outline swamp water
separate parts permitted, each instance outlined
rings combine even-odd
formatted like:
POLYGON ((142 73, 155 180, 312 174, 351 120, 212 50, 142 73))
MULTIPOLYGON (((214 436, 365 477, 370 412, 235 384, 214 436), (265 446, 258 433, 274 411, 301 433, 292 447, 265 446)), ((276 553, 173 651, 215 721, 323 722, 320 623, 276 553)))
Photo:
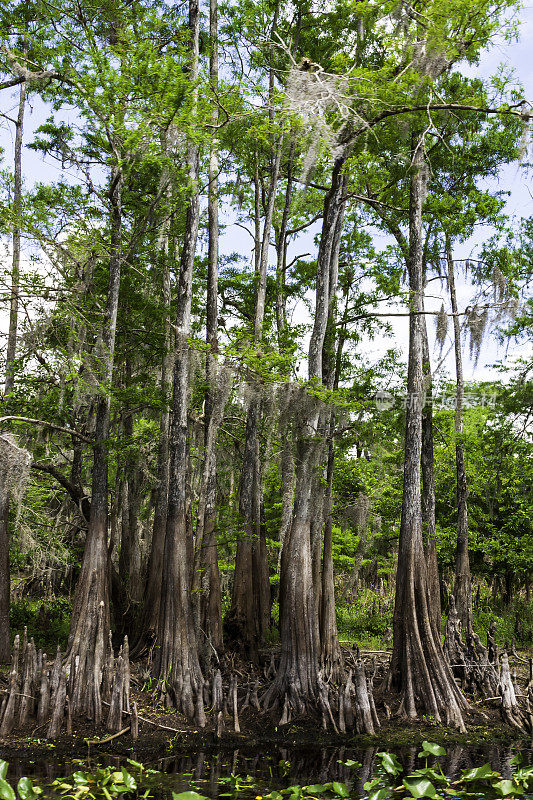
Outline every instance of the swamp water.
MULTIPOLYGON (((164 757, 137 763, 134 750, 130 759, 108 755, 97 750, 88 757, 61 759, 50 756, 45 759, 15 758, 12 753, 5 778, 15 788, 22 777, 29 778, 35 787, 44 787, 44 793, 70 800, 115 799, 119 794, 175 800, 196 800, 227 797, 242 800, 305 800, 309 798, 369 798, 375 800, 398 797, 418 800, 422 797, 515 798, 533 797, 533 767, 529 778, 520 785, 512 777, 526 771, 521 765, 533 765, 533 752, 530 743, 518 741, 510 744, 476 745, 451 744, 436 758, 429 750, 423 754, 420 745, 391 749, 385 759, 382 747, 305 748, 269 745, 237 750, 221 747, 191 752, 173 751, 164 757), (459 786, 462 776, 479 772, 481 781, 459 786), (409 776, 425 769, 428 774, 418 777, 416 787, 409 784, 409 776), (497 775, 481 775, 479 768, 488 763, 497 775), (120 770, 134 779, 135 791, 120 776, 120 770), (63 789, 49 791, 46 787, 54 782, 63 789), (62 783, 63 778, 74 774, 82 777, 62 783), (438 773, 450 779, 446 786, 438 773), (104 776, 114 775, 106 785, 104 776), (400 788, 405 777, 405 790, 400 788)), ((0 777, 0 799, 5 800, 35 800, 41 793, 24 792, 11 795, 3 789, 0 777)), ((427 745, 441 751, 436 745, 427 745)))

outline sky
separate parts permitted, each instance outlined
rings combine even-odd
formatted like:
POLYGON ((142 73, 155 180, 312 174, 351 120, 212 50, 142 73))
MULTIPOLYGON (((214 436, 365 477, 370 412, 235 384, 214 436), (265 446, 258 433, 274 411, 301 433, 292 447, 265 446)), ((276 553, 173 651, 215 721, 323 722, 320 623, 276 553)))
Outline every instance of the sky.
MULTIPOLYGON (((520 12, 519 41, 510 43, 499 41, 482 57, 479 67, 464 70, 466 74, 488 77, 496 73, 501 64, 512 68, 523 87, 525 99, 533 105, 533 5, 524 4, 520 12)), ((533 345, 525 349, 523 344, 511 344, 505 349, 498 345, 495 337, 489 333, 485 339, 477 362, 470 358, 468 343, 463 347, 464 371, 465 380, 488 380, 499 375, 493 365, 500 361, 509 366, 516 358, 533 354, 533 345)), ((533 179, 516 163, 502 169, 498 181, 491 181, 490 186, 496 189, 510 190, 511 194, 506 205, 507 214, 517 219, 533 216, 533 179)), ((456 248, 454 257, 463 261, 473 255, 476 249, 490 235, 486 227, 481 227, 471 239, 456 248)), ((394 331, 394 344, 406 354, 408 343, 408 320, 391 318, 390 322, 394 331)), ((463 310, 471 303, 472 293, 469 285, 458 275, 456 279, 459 311, 463 310)), ((436 281, 432 289, 433 298, 429 298, 426 304, 428 310, 438 311, 443 300, 449 309, 445 287, 440 291, 436 281)), ((390 339, 369 343, 367 354, 378 358, 390 345, 390 339)), ((453 355, 451 351, 442 368, 450 376, 455 376, 453 355)), ((432 362, 439 362, 439 348, 434 346, 432 362)), ((434 324, 432 320, 428 324, 429 335, 434 340, 434 324)), ((529 147, 530 160, 533 153, 533 145, 529 147)), ((383 235, 384 244, 387 238, 383 235)))
MULTIPOLYGON (((469 68, 468 73, 487 77, 495 73, 501 64, 513 68, 524 89, 524 97, 533 104, 533 59, 530 54, 533 43, 533 5, 525 4, 520 12, 520 37, 518 42, 508 43, 498 40, 490 51, 484 54, 478 68, 469 68)), ((498 181, 491 184, 493 188, 510 189, 511 194, 507 202, 507 213, 516 218, 533 216, 533 181, 516 163, 502 170, 498 181)), ((464 349, 464 370, 466 380, 481 379, 486 380, 497 375, 492 365, 501 359, 510 363, 517 357, 526 355, 523 346, 512 345, 505 351, 498 347, 494 336, 487 335, 476 364, 468 357, 468 345, 464 349)), ((408 341, 408 318, 390 317, 394 337, 382 337, 361 344, 367 360, 377 359, 391 347, 399 348, 406 356, 408 341)), ((23 170, 27 184, 39 181, 50 182, 69 175, 52 161, 25 147, 23 155, 23 170)), ((6 117, 16 116, 17 98, 16 92, 3 91, 0 96, 0 145, 4 150, 5 164, 11 164, 14 142, 14 127, 6 117)), ((249 252, 251 239, 235 225, 228 224, 221 252, 249 252)), ((30 142, 34 131, 46 118, 48 111, 39 101, 30 99, 25 124, 25 144, 30 142)), ((479 229, 471 240, 457 248, 454 256, 458 259, 467 259, 490 233, 485 229, 479 229)), ((427 310, 438 310, 443 300, 447 303, 445 286, 441 291, 437 282, 432 287, 432 297, 427 300, 427 310)), ((465 280, 458 278, 458 303, 461 311, 471 303, 471 290, 465 280)), ((306 241, 299 240, 292 255, 306 251, 315 253, 311 234, 306 241)), ((0 299, 0 334, 7 332, 7 304, 0 299)), ((454 374, 453 358, 451 352, 441 368, 450 375, 454 374)), ((304 322, 307 314, 303 307, 295 310, 294 320, 304 322)), ((375 245, 383 247, 391 241, 384 235, 377 233, 375 245)), ((405 311, 402 307, 390 305, 379 309, 379 313, 405 311)), ((434 334, 433 317, 427 325, 432 339, 434 334)), ((433 350, 433 361, 439 361, 438 352, 433 350)), ((1 337, 0 346, 5 346, 5 338, 1 337)))

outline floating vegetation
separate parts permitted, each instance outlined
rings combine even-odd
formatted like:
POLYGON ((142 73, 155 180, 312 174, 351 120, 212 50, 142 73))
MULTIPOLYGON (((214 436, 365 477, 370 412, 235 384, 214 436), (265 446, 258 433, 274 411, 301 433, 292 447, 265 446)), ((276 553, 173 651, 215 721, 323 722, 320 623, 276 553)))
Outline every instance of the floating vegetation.
MULTIPOLYGON (((435 742, 423 741, 421 751, 417 754, 421 764, 417 769, 406 769, 395 753, 377 752, 378 765, 374 774, 363 784, 364 796, 360 790, 359 780, 343 782, 338 780, 303 785, 297 784, 273 789, 249 775, 243 776, 235 774, 219 779, 220 790, 216 796, 260 800, 332 800, 346 798, 357 800, 362 796, 371 800, 388 800, 394 798, 458 798, 514 798, 533 791, 533 765, 526 765, 523 757, 520 753, 508 762, 513 770, 512 777, 505 778, 488 764, 462 770, 458 777, 445 775, 440 761, 447 751, 435 742)), ((27 777, 20 778, 15 789, 8 780, 8 763, 0 760, 0 799, 5 800, 36 800, 40 797, 64 798, 68 800, 112 800, 122 795, 129 798, 167 797, 172 800, 210 800, 205 780, 195 780, 188 775, 178 776, 181 783, 186 779, 191 788, 176 793, 173 788, 177 777, 144 767, 141 763, 128 759, 125 766, 99 767, 90 772, 81 769, 64 778, 58 778, 51 783, 39 785, 27 777)), ((357 778, 362 764, 349 758, 339 762, 357 778)), ((287 778, 290 763, 282 760, 279 764, 279 783, 287 778)))

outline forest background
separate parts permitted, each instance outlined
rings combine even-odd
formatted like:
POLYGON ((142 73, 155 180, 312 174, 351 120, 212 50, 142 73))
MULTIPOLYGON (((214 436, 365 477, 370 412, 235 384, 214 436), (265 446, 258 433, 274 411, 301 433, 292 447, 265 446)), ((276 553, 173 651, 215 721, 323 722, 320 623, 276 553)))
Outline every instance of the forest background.
MULTIPOLYGON (((0 549, 2 657, 10 655, 10 632, 28 624, 39 645, 63 644, 84 662, 83 637, 128 634, 136 655, 153 657, 153 677, 175 676, 174 701, 185 711, 215 653, 235 648, 253 662, 264 648, 282 643, 282 659, 269 701, 294 695, 304 703, 318 694, 318 664, 334 680, 343 661, 338 639, 376 649, 395 641, 392 677, 413 716, 403 657, 406 564, 401 552, 427 556, 411 580, 428 605, 410 625, 430 625, 437 641, 453 595, 466 634, 496 625, 500 641, 529 647, 533 641, 532 566, 531 316, 530 117, 525 75, 497 66, 500 47, 514 53, 515 25, 525 12, 510 3, 379 4, 215 4, 207 7, 130 2, 7 3, 2 10, 4 126, 14 137, 4 141, 2 229, 6 246, 2 282, 5 334, 0 549), (475 367, 506 353, 503 366, 479 373, 475 367)), ((417 696, 416 705, 436 712, 446 705, 447 679, 434 667, 442 697, 417 696)))

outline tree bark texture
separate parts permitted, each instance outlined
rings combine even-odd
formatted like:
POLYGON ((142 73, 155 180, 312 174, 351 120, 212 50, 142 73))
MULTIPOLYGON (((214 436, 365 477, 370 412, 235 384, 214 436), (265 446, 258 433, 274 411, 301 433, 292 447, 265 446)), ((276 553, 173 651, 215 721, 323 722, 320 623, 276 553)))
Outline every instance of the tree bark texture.
POLYGON ((163 224, 159 244, 159 254, 162 267, 162 296, 165 314, 163 353, 161 368, 161 379, 160 386, 162 405, 160 416, 157 464, 157 480, 152 528, 152 535, 145 590, 145 597, 138 635, 134 649, 137 656, 146 648, 151 648, 155 642, 160 603, 168 497, 169 471, 170 400, 172 385, 172 368, 174 360, 173 345, 173 337, 170 320, 171 295, 169 253, 169 219, 163 224))
POLYGON ((9 494, 2 492, 0 498, 0 663, 8 663, 11 655, 9 611, 10 613, 10 575, 9 552, 9 494))
POLYGON ((427 579, 429 599, 429 611, 435 637, 440 637, 441 625, 441 610, 440 587, 437 554, 435 524, 435 481, 433 423, 432 394, 432 375, 427 330, 426 319, 424 315, 422 319, 423 329, 423 355, 424 405, 422 413, 422 442, 421 459, 422 481, 422 521, 425 544, 425 552, 427 564, 427 579))
MULTIPOLYGON (((228 376, 224 378, 225 386, 221 385, 217 360, 218 344, 218 282, 219 260, 219 202, 218 195, 219 149, 218 140, 214 137, 210 151, 208 199, 208 269, 206 315, 206 342, 208 346, 206 361, 205 422, 204 435, 204 468, 201 498, 199 504, 196 547, 199 552, 202 576, 201 595, 201 628, 211 645, 219 652, 223 650, 222 617, 222 602, 216 531, 217 517, 217 458, 216 445, 218 429, 222 419, 230 385, 228 376)), ((216 92, 218 85, 218 0, 210 0, 210 57, 209 68, 211 85, 216 92)), ((213 123, 217 124, 218 112, 213 111, 213 123)))
MULTIPOLYGON (((239 509, 243 524, 243 534, 237 544, 231 606, 225 622, 226 634, 254 661, 257 657, 257 649, 270 626, 265 614, 264 599, 269 596, 268 567, 266 548, 261 532, 260 508, 261 502, 256 495, 262 493, 258 433, 261 417, 261 398, 252 388, 253 393, 248 405, 244 452, 241 476, 239 509)), ((255 247, 257 290, 253 326, 253 342, 259 352, 261 346, 265 309, 268 259, 270 240, 280 165, 283 147, 283 136, 277 144, 272 161, 270 179, 262 236, 260 235, 258 182, 256 180, 256 199, 255 222, 256 228, 255 247)))
MULTIPOLYGON (((189 350, 188 340, 191 328, 192 281, 200 214, 198 187, 199 154, 197 145, 190 140, 187 144, 187 162, 192 191, 186 215, 185 234, 180 261, 175 331, 176 335, 176 349, 173 373, 174 379, 170 444, 170 465, 167 522, 165 536, 161 596, 153 674, 161 683, 161 691, 167 702, 172 702, 190 718, 194 715, 194 694, 202 690, 203 680, 199 662, 190 591, 191 562, 188 542, 189 534, 187 507, 189 457, 188 450, 189 350)), ((191 41, 190 79, 194 87, 198 73, 199 41, 199 6, 197 0, 189 0, 189 25, 191 41)))
POLYGON ((92 679, 89 674, 92 670, 91 660, 94 656, 86 650, 88 634, 97 622, 89 617, 102 607, 102 622, 95 631, 97 638, 95 647, 104 654, 107 646, 107 632, 110 626, 109 593, 109 563, 107 542, 108 526, 108 445, 111 398, 108 388, 112 383, 114 360, 116 325, 118 309, 122 258, 121 253, 122 219, 121 209, 123 177, 120 168, 116 167, 112 172, 109 192, 111 211, 111 232, 108 288, 101 335, 101 381, 106 390, 97 399, 95 432, 94 437, 91 506, 90 518, 80 574, 75 591, 69 637, 69 655, 72 662, 78 657, 77 679, 88 684, 92 679))
POLYGON ((404 480, 394 616, 393 650, 388 684, 400 694, 400 714, 412 720, 422 713, 431 714, 439 723, 442 719, 464 730, 463 712, 468 706, 455 682, 449 666, 444 657, 440 640, 434 633, 430 615, 427 573, 422 541, 421 476, 423 366, 423 341, 422 316, 419 312, 423 307, 422 228, 422 214, 426 185, 426 172, 421 141, 413 141, 413 153, 409 211, 409 278, 410 298, 409 351, 405 440, 404 480))
POLYGON ((456 482, 457 514, 457 537, 454 594, 457 613, 466 636, 473 630, 473 616, 471 582, 469 557, 468 506, 468 488, 466 476, 465 455, 463 440, 463 422, 464 386, 460 327, 458 311, 453 259, 450 239, 446 237, 446 253, 448 272, 448 282, 453 316, 456 375, 456 404, 454 426, 456 441, 456 482))
MULTIPOLYGON (((316 513, 315 499, 312 495, 315 473, 324 451, 324 410, 315 398, 304 393, 300 400, 294 399, 293 407, 295 411, 293 421, 296 443, 296 477, 294 507, 291 525, 285 539, 281 563, 280 588, 280 614, 281 658, 276 678, 267 695, 267 702, 288 700, 293 709, 300 711, 318 699, 319 691, 318 683, 320 648, 317 607, 313 577, 311 538, 312 520, 316 513)), ((335 244, 338 231, 337 225, 342 203, 344 158, 338 158, 332 172, 332 185, 325 198, 323 224, 317 262, 315 317, 309 348, 309 380, 318 384, 323 382, 323 352, 330 306, 333 273, 335 269, 335 244)))

